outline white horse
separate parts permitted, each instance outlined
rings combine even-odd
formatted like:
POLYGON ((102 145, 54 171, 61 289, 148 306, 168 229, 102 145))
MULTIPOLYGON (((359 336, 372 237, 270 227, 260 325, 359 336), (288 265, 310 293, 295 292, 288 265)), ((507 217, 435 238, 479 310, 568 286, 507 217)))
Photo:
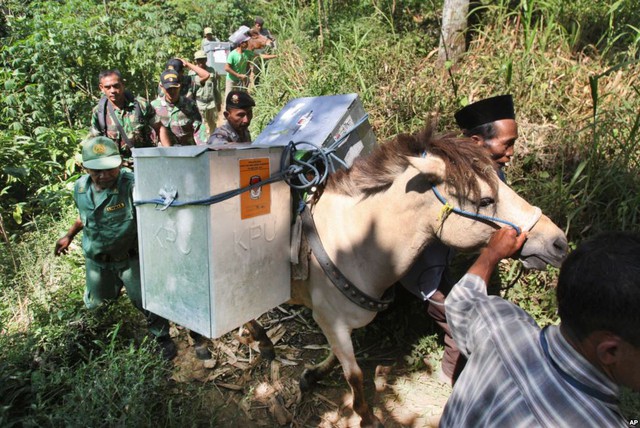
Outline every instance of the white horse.
MULTIPOLYGON (((485 245, 494 231, 501 226, 499 219, 530 229, 528 239, 519 255, 525 267, 543 269, 547 263, 558 267, 568 251, 566 237, 557 226, 498 179, 493 163, 484 150, 470 140, 446 136, 434 138, 428 129, 415 136, 403 135, 380 146, 369 156, 357 160, 350 170, 338 172, 331 176, 323 193, 314 208, 313 216, 319 237, 329 258, 348 280, 366 294, 378 299, 405 274, 421 252, 431 241, 438 240, 459 251, 473 251, 485 245), (449 210, 451 203, 471 214, 460 214, 449 210), (444 205, 434 193, 432 186, 436 187, 448 204, 444 205), (494 219, 472 218, 476 213, 494 219)), ((350 300, 328 279, 316 258, 312 256, 308 281, 293 281, 293 303, 304 304, 312 309, 314 318, 328 340, 332 351, 327 360, 304 372, 300 388, 306 388, 323 376, 339 361, 353 393, 353 409, 361 418, 361 427, 381 426, 365 400, 363 386, 363 374, 356 361, 351 336, 352 330, 368 325, 377 313, 364 309, 350 300)))

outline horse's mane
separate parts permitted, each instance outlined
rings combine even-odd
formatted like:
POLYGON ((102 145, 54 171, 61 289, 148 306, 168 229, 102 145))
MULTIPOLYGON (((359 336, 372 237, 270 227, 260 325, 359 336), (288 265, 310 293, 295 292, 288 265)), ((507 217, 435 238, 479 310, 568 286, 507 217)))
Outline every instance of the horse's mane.
POLYGON ((434 136, 431 128, 428 126, 417 134, 399 134, 392 140, 377 146, 370 155, 357 158, 349 170, 340 170, 330 176, 324 191, 356 196, 369 196, 387 189, 398 175, 405 171, 409 164, 408 157, 419 157, 425 152, 438 156, 445 162, 447 183, 453 187, 458 198, 473 198, 476 202, 480 196, 478 178, 487 182, 495 196, 497 189, 497 176, 494 164, 486 150, 469 138, 458 137, 454 134, 434 136))

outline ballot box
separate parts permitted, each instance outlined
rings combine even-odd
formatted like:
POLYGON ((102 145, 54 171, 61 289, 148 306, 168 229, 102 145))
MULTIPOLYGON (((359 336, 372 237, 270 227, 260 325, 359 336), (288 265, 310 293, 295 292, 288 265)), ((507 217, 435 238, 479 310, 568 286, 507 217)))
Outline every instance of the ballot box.
POLYGON ((140 256, 143 303, 145 309, 210 338, 216 338, 288 300, 290 296, 290 264, 289 259, 291 210, 290 188, 282 181, 263 186, 214 204, 205 203, 213 196, 265 180, 279 171, 283 147, 238 144, 227 146, 202 146, 164 147, 133 149, 136 182, 134 197, 136 203, 140 256), (174 197, 179 206, 165 206, 160 202, 174 197))
POLYGON ((262 131, 254 141, 254 145, 282 146, 292 142, 298 143, 297 148, 302 150, 309 149, 310 145, 303 143, 311 143, 325 148, 334 147, 336 156, 348 166, 352 165, 354 159, 358 156, 370 153, 376 144, 376 139, 366 113, 358 96, 358 94, 346 94, 298 98, 290 101, 262 131))

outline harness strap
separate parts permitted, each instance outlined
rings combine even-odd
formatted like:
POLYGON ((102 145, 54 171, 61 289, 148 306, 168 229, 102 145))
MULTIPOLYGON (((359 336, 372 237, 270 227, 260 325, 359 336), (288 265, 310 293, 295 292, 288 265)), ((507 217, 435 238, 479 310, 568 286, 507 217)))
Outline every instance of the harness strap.
POLYGON ((369 311, 378 312, 385 310, 393 300, 394 293, 392 288, 388 289, 380 299, 372 297, 362 291, 355 285, 346 278, 330 259, 323 246, 311 214, 309 209, 305 207, 301 212, 302 226, 310 247, 313 253, 324 272, 338 290, 353 303, 362 308, 369 311))
POLYGON ((116 115, 113 107, 111 103, 107 101, 107 109, 118 130, 120 134, 122 139, 127 147, 132 148, 133 144, 127 135, 122 125, 116 115))

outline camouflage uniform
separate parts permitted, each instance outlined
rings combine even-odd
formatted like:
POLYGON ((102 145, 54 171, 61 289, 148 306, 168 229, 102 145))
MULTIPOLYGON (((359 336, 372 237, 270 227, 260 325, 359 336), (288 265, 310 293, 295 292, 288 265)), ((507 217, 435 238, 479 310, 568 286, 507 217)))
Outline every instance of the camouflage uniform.
POLYGON ((181 96, 180 97, 177 104, 169 104, 163 95, 150 103, 155 111, 155 118, 154 125, 159 123, 170 130, 171 134, 171 145, 184 145, 205 144, 207 137, 205 127, 202 123, 202 118, 199 112, 195 101, 181 96))
POLYGON ((225 144, 237 142, 251 142, 251 137, 250 133, 248 129, 244 132, 240 134, 231 126, 226 119, 220 127, 216 128, 209 138, 206 144, 225 144))
MULTIPOLYGON (((119 109, 114 105, 114 113, 121 125, 133 147, 151 147, 155 145, 152 140, 151 136, 155 113, 149 102, 145 99, 141 97, 136 97, 135 101, 125 97, 125 105, 123 109, 119 109), (139 103, 141 117, 136 116, 135 102, 139 103)), ((128 147, 124 139, 120 134, 111 114, 109 114, 107 105, 105 105, 105 130, 100 130, 99 119, 99 104, 93 108, 91 122, 90 137, 105 136, 111 139, 119 146, 121 155, 126 162, 131 160, 132 156, 131 151, 131 147, 128 147)))

